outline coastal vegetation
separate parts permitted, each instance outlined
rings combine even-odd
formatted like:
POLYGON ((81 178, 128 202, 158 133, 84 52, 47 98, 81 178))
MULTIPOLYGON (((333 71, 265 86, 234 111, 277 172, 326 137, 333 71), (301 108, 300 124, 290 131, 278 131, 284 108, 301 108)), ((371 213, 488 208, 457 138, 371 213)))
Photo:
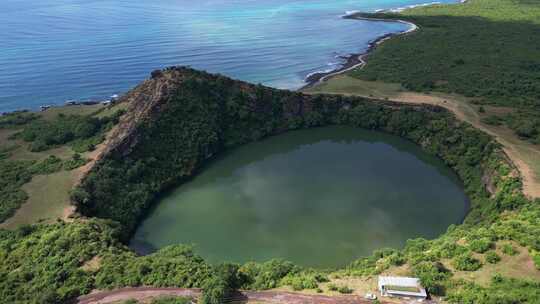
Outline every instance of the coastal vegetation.
MULTIPOLYGON (((432 295, 444 295, 453 303, 535 302, 540 300, 540 283, 531 279, 496 275, 485 285, 458 276, 463 272, 475 274, 492 262, 486 262, 494 249, 506 259, 512 259, 509 246, 529 260, 539 261, 540 207, 522 195, 520 177, 501 151, 500 146, 488 135, 457 119, 443 108, 429 106, 407 105, 382 101, 374 102, 366 98, 322 95, 314 96, 257 86, 186 68, 171 68, 159 73, 128 94, 131 103, 118 127, 116 140, 108 144, 109 153, 99 160, 71 195, 84 219, 20 227, 15 231, 0 230, 0 278, 0 300, 9 303, 56 303, 71 300, 94 289, 105 289, 129 286, 198 287, 203 289, 202 303, 221 303, 236 289, 258 290, 289 286, 295 290, 332 290, 343 293, 356 292, 355 286, 331 281, 338 277, 368 277, 391 271, 398 267, 407 267, 410 275, 417 276, 432 295), (404 249, 380 249, 369 256, 357 259, 342 269, 332 270, 307 269, 282 260, 239 265, 228 263, 210 264, 185 245, 169 246, 149 255, 139 256, 123 244, 161 191, 189 179, 220 153, 233 147, 290 130, 336 124, 387 132, 412 140, 430 153, 439 157, 458 174, 471 201, 471 210, 463 224, 449 227, 446 233, 434 240, 418 239, 409 240, 404 249), (168 91, 156 90, 166 84, 168 91)), ((59 168, 58 160, 50 156, 35 167, 42 172, 59 168)), ((14 170, 13 176, 30 169, 14 170)))
POLYGON ((104 133, 112 128, 112 126, 118 122, 118 118, 123 114, 123 111, 119 111, 112 116, 100 118, 92 116, 76 115, 68 115, 60 114, 53 120, 36 119, 25 125, 23 130, 12 137, 15 138, 20 138, 26 142, 31 142, 30 151, 35 152, 45 151, 60 145, 69 144, 74 151, 81 153, 94 149, 96 145, 103 141, 104 133))
POLYGON ((421 92, 430 92, 435 91, 462 95, 469 98, 472 103, 479 105, 492 105, 509 107, 516 110, 488 119, 493 123, 503 123, 520 137, 535 143, 539 143, 540 129, 540 113, 536 107, 540 98, 540 37, 537 33, 540 29, 540 7, 535 1, 521 0, 472 0, 460 5, 434 5, 414 8, 395 13, 359 14, 363 17, 385 19, 400 19, 410 21, 420 27, 414 34, 396 37, 377 47, 367 58, 368 63, 364 68, 353 71, 350 75, 359 79, 403 84, 404 89, 421 92))
POLYGON ((83 165, 88 161, 78 154, 74 154, 72 158, 64 160, 52 155, 41 161, 13 161, 0 158, 0 223, 10 217, 21 204, 25 202, 28 197, 26 193, 20 188, 30 181, 34 175, 46 175, 55 173, 63 170, 70 171, 83 165))
MULTIPOLYGON (((44 112, 37 113, 26 111, 21 111, 5 114, 0 117, 0 223, 4 222, 14 214, 24 202, 30 200, 27 191, 23 190, 23 186, 28 185, 36 176, 54 176, 55 173, 72 171, 84 165, 89 161, 84 153, 103 140, 105 134, 118 120, 123 111, 114 111, 102 117, 94 117, 105 110, 92 107, 87 115, 76 115, 72 112, 81 113, 88 109, 77 108, 75 112, 68 107, 60 110, 54 109, 50 113, 44 112)), ((65 189, 66 195, 69 189, 65 189)))

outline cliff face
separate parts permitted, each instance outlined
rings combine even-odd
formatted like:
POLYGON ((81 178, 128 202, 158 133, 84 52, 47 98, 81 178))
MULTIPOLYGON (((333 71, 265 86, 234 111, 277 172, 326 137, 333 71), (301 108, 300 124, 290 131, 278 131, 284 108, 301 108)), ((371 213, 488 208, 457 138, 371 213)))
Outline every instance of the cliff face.
MULTIPOLYGON (((123 96, 119 101, 128 104, 127 112, 121 119, 117 127, 111 135, 105 151, 101 157, 105 157, 114 153, 119 153, 124 156, 130 154, 137 145, 139 138, 136 128, 159 118, 160 113, 166 110, 167 106, 182 89, 186 89, 186 81, 195 81, 201 83, 219 82, 227 86, 233 91, 246 99, 246 106, 243 111, 259 113, 275 113, 276 109, 272 108, 270 104, 263 101, 264 97, 280 98, 281 108, 278 112, 283 115, 283 120, 290 121, 296 118, 301 118, 310 113, 322 102, 326 103, 325 107, 330 107, 334 110, 343 109, 350 109, 352 105, 365 100, 364 98, 343 98, 339 96, 326 96, 322 97, 303 94, 295 92, 278 90, 234 80, 218 75, 209 74, 184 67, 172 67, 162 71, 154 71, 151 78, 146 80, 123 96)), ((421 105, 413 105, 405 106, 401 104, 378 100, 379 104, 389 109, 409 108, 420 111, 430 111, 437 112, 445 110, 437 107, 421 105)), ((277 133, 288 130, 290 126, 281 126, 273 131, 277 133)))
POLYGON ((182 71, 174 69, 164 73, 160 71, 153 72, 151 78, 146 80, 130 91, 118 101, 123 102, 128 104, 127 112, 121 119, 119 123, 111 135, 111 139, 107 145, 105 152, 102 156, 108 155, 114 151, 127 155, 137 143, 136 127, 146 120, 150 120, 156 118, 160 111, 160 107, 169 100, 170 96, 181 85, 184 78, 182 71))
POLYGON ((78 210, 85 215, 109 218, 119 221, 131 230, 157 195, 166 188, 177 185, 197 172, 208 160, 226 149, 290 130, 333 124, 346 124, 371 129, 378 129, 404 136, 435 117, 449 118, 448 113, 436 107, 403 105, 380 101, 376 102, 362 98, 334 96, 315 96, 254 85, 220 76, 197 71, 187 68, 178 67, 153 72, 151 77, 124 96, 120 101, 128 103, 127 112, 111 135, 106 147, 96 164, 82 182, 77 201, 78 210))

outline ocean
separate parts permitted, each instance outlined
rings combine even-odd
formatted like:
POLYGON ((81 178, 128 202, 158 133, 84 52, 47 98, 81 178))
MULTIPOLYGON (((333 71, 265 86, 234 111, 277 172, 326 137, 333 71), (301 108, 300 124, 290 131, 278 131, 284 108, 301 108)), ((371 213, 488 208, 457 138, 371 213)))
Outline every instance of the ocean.
MULTIPOLYGON (((147 77, 152 70, 174 65, 185 65, 243 80, 279 88, 296 89, 304 85, 306 76, 313 72, 333 70, 345 62, 340 56, 366 51, 369 42, 382 35, 408 30, 408 24, 352 20, 340 18, 348 11, 371 11, 424 4, 426 0, 157 0, 149 1, 111 0, 2 0, 0 17, 0 113, 21 109, 35 109, 44 104, 62 104, 67 100, 85 100, 106 99, 115 94, 122 94, 147 77)), ((440 0, 444 3, 452 3, 456 0, 440 0)))

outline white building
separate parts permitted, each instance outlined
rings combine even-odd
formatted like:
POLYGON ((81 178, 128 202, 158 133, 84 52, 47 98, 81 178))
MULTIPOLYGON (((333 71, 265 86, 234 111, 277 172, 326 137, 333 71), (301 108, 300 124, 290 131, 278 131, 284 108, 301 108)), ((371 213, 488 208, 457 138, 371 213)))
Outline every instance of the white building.
POLYGON ((418 299, 427 299, 427 294, 426 289, 422 287, 418 278, 405 277, 401 277, 379 276, 378 281, 378 287, 380 292, 382 296, 395 297, 406 297, 418 299))

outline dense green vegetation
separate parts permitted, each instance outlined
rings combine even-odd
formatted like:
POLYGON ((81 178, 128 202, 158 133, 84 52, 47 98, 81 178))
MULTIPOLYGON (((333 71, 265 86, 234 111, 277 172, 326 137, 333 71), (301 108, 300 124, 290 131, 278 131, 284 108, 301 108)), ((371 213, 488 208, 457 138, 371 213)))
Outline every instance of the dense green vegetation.
MULTIPOLYGON (((536 282, 495 276, 490 284, 485 286, 454 277, 455 270, 472 272, 495 260, 493 249, 510 255, 510 241, 529 253, 540 268, 540 205, 527 200, 521 193, 521 183, 491 137, 457 120, 446 111, 435 107, 407 106, 384 102, 374 103, 366 99, 334 96, 311 96, 250 85, 225 78, 191 70, 178 68, 166 71, 170 77, 181 78, 183 82, 169 98, 159 103, 159 111, 153 111, 151 119, 142 119, 135 125, 131 143, 119 146, 90 173, 73 195, 81 212, 91 218, 70 223, 42 224, 11 231, 0 230, 0 303, 51 303, 64 302, 95 288, 105 289, 128 286, 185 287, 203 287, 202 303, 221 303, 236 289, 268 289, 287 285, 296 290, 308 289, 321 290, 320 283, 328 281, 332 275, 328 272, 304 269, 286 261, 277 260, 240 265, 227 263, 211 265, 186 246, 178 245, 167 247, 147 256, 138 256, 122 244, 161 190, 185 180, 194 174, 216 155, 228 148, 293 129, 333 124, 342 124, 388 132, 410 139, 441 158, 458 173, 471 200, 471 211, 462 225, 450 227, 444 235, 433 240, 419 239, 409 240, 404 249, 381 249, 366 257, 358 259, 336 273, 342 276, 374 276, 394 267, 408 264, 413 276, 418 276, 429 292, 435 295, 445 295, 453 303, 515 303, 540 301, 539 286, 536 282), (481 179, 486 174, 490 175, 495 193, 489 194, 481 179)), ((14 175, 32 168, 44 172, 59 167, 57 159, 49 158, 38 164, 27 164, 24 170, 12 170, 14 175)), ((353 292, 348 286, 334 284, 335 290, 344 293, 353 292)))
POLYGON ((19 206, 26 201, 27 197, 26 193, 21 190, 21 186, 29 181, 32 176, 28 169, 32 162, 24 161, 9 161, 0 159, 0 223, 12 215, 19 206))
MULTIPOLYGON (((468 194, 474 197, 487 197, 486 192, 480 184, 482 155, 491 153, 496 146, 490 137, 463 124, 457 124, 448 112, 440 110, 416 110, 412 107, 393 107, 389 105, 377 104, 362 98, 345 98, 337 96, 305 96, 297 93, 273 90, 259 86, 252 86, 247 89, 226 78, 189 71, 183 85, 164 105, 158 119, 146 120, 137 127, 138 143, 128 156, 117 150, 88 175, 81 188, 75 191, 73 197, 82 213, 87 215, 108 218, 121 222, 129 233, 157 194, 170 185, 174 185, 191 176, 209 159, 228 148, 287 130, 333 124, 342 124, 371 129, 381 130, 399 135, 420 143, 430 140, 431 144, 426 149, 442 158, 459 173, 465 182, 468 194)), ((470 218, 478 221, 482 219, 480 204, 473 204, 475 208, 470 218)))
MULTIPOLYGON (((189 247, 182 245, 170 246, 148 256, 139 257, 119 242, 119 226, 113 222, 98 220, 90 220, 67 224, 62 222, 56 224, 46 225, 25 226, 16 231, 0 230, 0 303, 34 303, 38 304, 63 302, 90 291, 94 288, 103 289, 130 286, 185 287, 203 287, 205 292, 204 303, 221 303, 221 299, 237 288, 254 289, 265 289, 283 285, 280 281, 286 277, 291 278, 295 275, 303 275, 303 270, 289 262, 274 260, 260 264, 249 263, 243 266, 232 264, 209 265, 189 247), (94 268, 90 266, 95 257, 99 257, 98 266, 94 268)), ((324 280, 322 275, 308 274, 324 280)))
POLYGON ((329 284, 328 285, 328 289, 331 291, 336 291, 342 294, 349 294, 355 291, 347 286, 341 285, 343 286, 339 286, 332 283, 331 283, 329 284))
POLYGON ((116 230, 100 221, 88 221, 90 222, 68 224, 60 223, 52 225, 26 226, 16 231, 1 230, 0 248, 0 303, 57 303, 89 292, 93 286, 93 278, 81 268, 84 262, 89 260, 97 254, 108 252, 115 252, 118 245, 116 230))
POLYGON ((160 298, 155 299, 150 303, 153 304, 190 304, 192 299, 180 297, 162 297, 160 298))
POLYGON ((485 256, 487 262, 492 264, 496 264, 497 263, 501 260, 500 256, 496 253, 492 251, 490 252, 488 252, 485 256))
POLYGON ((15 128, 26 124, 30 122, 39 118, 37 114, 27 111, 17 111, 15 112, 7 113, 0 116, 0 128, 15 128))
POLYGON ((536 143, 540 141, 540 113, 538 109, 540 97, 540 7, 537 1, 525 0, 471 0, 464 4, 456 5, 436 5, 406 10, 400 13, 382 14, 363 14, 368 17, 410 20, 419 26, 419 30, 413 34, 394 38, 381 45, 368 57, 368 63, 364 69, 352 72, 352 76, 367 80, 376 80, 401 83, 405 88, 416 91, 438 91, 460 94, 472 98, 475 103, 508 106, 520 109, 517 113, 507 114, 502 120, 520 136, 536 143))
POLYGON ((44 151, 60 145, 68 144, 77 152, 83 152, 93 150, 96 145, 103 141, 105 132, 118 122, 118 117, 124 113, 119 110, 115 115, 98 118, 87 115, 68 115, 60 114, 52 121, 41 119, 34 119, 24 125, 24 129, 19 133, 14 136, 32 144, 30 146, 30 151, 35 152, 44 151))

